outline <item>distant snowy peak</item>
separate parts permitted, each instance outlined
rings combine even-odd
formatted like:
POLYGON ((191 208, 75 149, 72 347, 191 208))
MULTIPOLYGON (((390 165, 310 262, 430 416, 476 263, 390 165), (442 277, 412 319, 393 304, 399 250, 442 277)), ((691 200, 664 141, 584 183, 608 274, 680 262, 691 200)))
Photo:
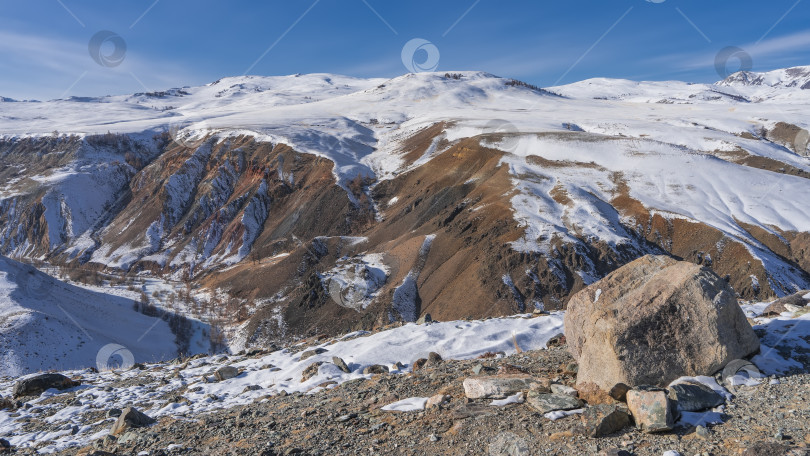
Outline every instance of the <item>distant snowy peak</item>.
POLYGON ((717 83, 717 85, 733 87, 748 86, 759 86, 810 89, 810 66, 796 67, 771 71, 762 73, 746 71, 741 71, 733 74, 724 80, 717 83))
POLYGON ((622 101, 642 103, 657 103, 678 104, 702 102, 747 102, 748 100, 733 90, 726 89, 722 90, 715 85, 699 84, 676 81, 637 81, 621 79, 594 78, 562 86, 552 87, 547 91, 567 98, 622 101))

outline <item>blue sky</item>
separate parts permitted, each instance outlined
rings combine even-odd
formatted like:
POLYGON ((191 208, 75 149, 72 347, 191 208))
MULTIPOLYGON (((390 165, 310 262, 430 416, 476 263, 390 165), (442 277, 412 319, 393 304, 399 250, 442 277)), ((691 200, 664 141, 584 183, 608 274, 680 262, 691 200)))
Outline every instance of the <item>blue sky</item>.
MULTIPOLYGON (((482 70, 544 86, 568 83, 592 77, 608 77, 651 80, 675 79, 708 83, 720 79, 714 66, 717 53, 729 46, 737 46, 750 56, 754 71, 810 64, 810 0, 727 1, 713 0, 567 0, 550 1, 468 0, 395 1, 383 0, 291 0, 282 1, 144 0, 0 0, 0 95, 21 99, 48 99, 66 96, 116 94, 208 83, 222 77, 247 74, 274 75, 325 72, 365 77, 391 77, 408 72, 401 55, 403 46, 415 37, 431 42, 438 52, 438 71, 482 70), (123 60, 116 67, 97 63, 87 49, 92 37, 101 31, 110 31, 127 45, 123 60)), ((115 49, 114 41, 106 40, 96 55, 110 55, 115 49)), ((419 64, 433 48, 422 47, 413 58, 419 64)), ((727 69, 739 67, 738 59, 730 59, 727 69)))

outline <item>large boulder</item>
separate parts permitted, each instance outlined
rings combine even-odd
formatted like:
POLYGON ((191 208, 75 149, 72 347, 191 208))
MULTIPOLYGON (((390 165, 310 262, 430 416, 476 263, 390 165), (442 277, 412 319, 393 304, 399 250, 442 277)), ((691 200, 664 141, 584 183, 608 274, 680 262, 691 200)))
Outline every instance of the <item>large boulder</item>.
POLYGON ((45 391, 52 388, 60 390, 71 388, 80 384, 63 375, 54 373, 46 373, 33 376, 22 379, 16 382, 13 389, 13 396, 16 398, 26 396, 38 396, 45 391))
POLYGON ((710 269, 664 256, 644 256, 617 270, 573 296, 569 302, 564 321, 566 337, 569 349, 579 364, 577 384, 591 382, 607 391, 616 384, 665 386, 681 376, 711 375, 732 360, 758 352, 760 342, 738 304, 733 289, 710 269))

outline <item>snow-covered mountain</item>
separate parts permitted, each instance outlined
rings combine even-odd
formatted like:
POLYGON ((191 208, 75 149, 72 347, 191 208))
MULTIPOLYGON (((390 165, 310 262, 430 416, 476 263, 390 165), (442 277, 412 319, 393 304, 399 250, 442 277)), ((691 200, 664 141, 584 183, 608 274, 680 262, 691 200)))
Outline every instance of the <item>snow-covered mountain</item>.
POLYGON ((802 77, 793 69, 762 79, 768 86, 735 83, 699 84, 598 79, 545 89, 481 72, 409 74, 389 80, 352 78, 328 74, 226 78, 208 85, 132 95, 0 104, 0 253, 76 268, 104 269, 109 273, 170 278, 225 292, 246 305, 238 320, 237 346, 309 332, 337 332, 414 319, 426 313, 443 320, 520 312, 535 307, 560 308, 571 294, 623 264, 645 253, 666 253, 710 266, 727 278, 742 297, 781 295, 810 286, 810 163, 807 158, 810 92, 785 81, 802 77))
POLYGON ((810 66, 796 67, 776 70, 768 72, 759 72, 742 71, 733 74, 717 84, 721 86, 738 87, 761 86, 773 87, 796 88, 805 90, 810 89, 810 66))

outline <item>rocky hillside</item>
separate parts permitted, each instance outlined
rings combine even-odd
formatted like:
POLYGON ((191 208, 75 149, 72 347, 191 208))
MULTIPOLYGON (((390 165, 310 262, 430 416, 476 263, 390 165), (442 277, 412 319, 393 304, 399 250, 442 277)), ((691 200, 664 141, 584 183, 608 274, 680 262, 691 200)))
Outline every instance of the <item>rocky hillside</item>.
POLYGON ((385 454, 602 455, 805 455, 810 441, 807 425, 810 358, 810 295, 805 291, 784 301, 739 305, 733 300, 715 307, 712 298, 727 299, 729 286, 708 269, 661 257, 640 259, 573 296, 578 305, 632 303, 635 310, 650 313, 633 326, 622 320, 601 324, 618 335, 597 347, 583 348, 578 339, 583 316, 541 312, 479 321, 397 323, 377 331, 315 337, 290 345, 228 355, 198 356, 157 363, 139 363, 128 369, 88 369, 0 378, 0 449, 22 454, 108 455, 129 454, 184 455, 219 455, 356 454, 360 451, 385 454), (654 314, 676 307, 685 311, 668 314, 668 326, 686 328, 697 312, 733 313, 743 320, 736 328, 719 319, 702 321, 698 338, 656 328, 654 314), (624 367, 603 371, 609 378, 624 378, 608 390, 592 383, 594 360, 600 354, 602 363, 612 356, 624 367), (659 370, 634 358, 636 352, 675 352, 668 361, 677 371, 659 370), (749 360, 736 359, 734 334, 750 334, 760 351, 749 360), (646 290, 674 271, 679 272, 678 283, 650 302, 646 290), (707 363, 695 346, 726 357, 721 364, 707 363), (626 287, 634 280, 643 282, 642 292, 626 287), (620 355, 630 348, 634 353, 626 359, 620 355))
MULTIPOLYGON (((645 253, 666 254, 711 267, 745 299, 777 297, 810 287, 810 217, 805 207, 810 198, 806 111, 810 92, 788 84, 761 87, 735 84, 644 83, 595 79, 545 90, 483 72, 411 74, 389 80, 364 80, 332 75, 227 78, 205 86, 110 97, 2 103, 0 112, 0 254, 76 273, 173 280, 210 298, 228 295, 228 337, 234 349, 291 337, 374 328, 395 321, 414 321, 426 313, 443 320, 562 308, 575 292, 645 253)), ((163 307, 165 301, 143 294, 148 303, 163 307)))

